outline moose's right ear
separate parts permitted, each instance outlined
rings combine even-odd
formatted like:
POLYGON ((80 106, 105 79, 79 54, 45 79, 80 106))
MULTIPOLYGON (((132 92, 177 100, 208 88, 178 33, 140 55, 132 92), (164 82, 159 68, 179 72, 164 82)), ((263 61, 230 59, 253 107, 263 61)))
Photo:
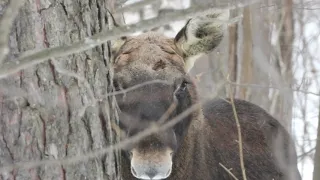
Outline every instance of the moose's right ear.
POLYGON ((195 61, 202 55, 208 53, 212 51, 219 45, 222 40, 227 28, 229 17, 229 10, 222 10, 220 11, 214 10, 204 13, 203 15, 195 17, 189 20, 186 24, 175 37, 175 44, 182 54, 185 60, 185 67, 188 72, 193 66, 195 61))
POLYGON ((118 52, 124 43, 126 42, 127 38, 126 36, 123 36, 118 39, 113 41, 111 41, 111 52, 113 56, 118 53, 118 52))

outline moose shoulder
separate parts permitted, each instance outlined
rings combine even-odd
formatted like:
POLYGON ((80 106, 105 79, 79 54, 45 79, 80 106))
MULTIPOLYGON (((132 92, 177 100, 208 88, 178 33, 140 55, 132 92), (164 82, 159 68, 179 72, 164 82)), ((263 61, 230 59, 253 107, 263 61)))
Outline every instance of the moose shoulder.
MULTIPOLYGON (((195 85, 188 73, 199 56, 213 50, 221 41, 226 30, 226 23, 222 22, 229 19, 229 12, 211 12, 189 20, 174 39, 152 32, 145 33, 134 37, 123 37, 113 46, 114 62, 114 84, 117 89, 125 89, 140 84, 144 84, 135 89, 116 96, 119 109, 120 128, 124 130, 127 138, 145 130, 151 125, 166 123, 199 102, 195 85), (166 81, 166 83, 157 82, 151 83, 145 83, 156 80, 166 81)), ((237 129, 231 104, 221 99, 215 99, 203 105, 190 113, 170 128, 154 133, 128 145, 122 152, 122 160, 120 174, 124 180, 142 179, 203 180, 227 180, 235 179, 230 175, 230 171, 237 179, 242 179, 242 171, 240 164, 237 129), (225 170, 222 165, 231 171, 225 170)), ((235 100, 235 106, 237 110, 242 132, 243 155, 246 175, 248 180, 301 180, 297 167, 297 158, 294 145, 288 132, 281 126, 279 122, 258 106, 242 100, 235 100)))

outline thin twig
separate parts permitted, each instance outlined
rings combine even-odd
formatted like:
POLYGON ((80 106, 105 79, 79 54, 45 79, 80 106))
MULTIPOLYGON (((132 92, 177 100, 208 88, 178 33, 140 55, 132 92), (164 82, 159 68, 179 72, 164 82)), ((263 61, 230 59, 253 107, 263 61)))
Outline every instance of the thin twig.
MULTIPOLYGON (((242 138, 240 123, 238 117, 236 109, 234 102, 232 88, 230 84, 229 86, 230 98, 233 111, 236 122, 237 129, 238 133, 239 148, 240 164, 242 172, 243 179, 246 180, 247 180, 245 169, 243 153, 243 149, 242 144, 243 143, 242 138)), ((228 75, 227 80, 229 82, 230 82, 229 77, 228 75)))
MULTIPOLYGON (((168 24, 174 21, 185 20, 185 19, 200 15, 209 11, 215 11, 228 10, 246 6, 259 1, 260 0, 250 0, 250 2, 244 3, 240 5, 236 5, 222 8, 215 7, 214 5, 206 6, 195 6, 187 9, 177 10, 172 12, 168 12, 164 15, 142 21, 138 23, 114 28, 111 30, 106 30, 96 34, 95 36, 88 37, 83 40, 74 43, 70 45, 66 45, 57 47, 48 48, 38 52, 29 53, 29 55, 25 55, 4 64, 0 69, 0 79, 4 78, 23 69, 27 68, 45 61, 51 58, 56 57, 61 57, 69 55, 91 49, 106 42, 110 40, 114 40, 122 36, 129 35, 136 32, 140 30, 148 29, 168 24)), ((234 22, 234 18, 230 20, 225 22, 227 23, 234 22)))
POLYGON ((320 96, 320 93, 317 93, 303 90, 290 88, 281 88, 273 86, 268 86, 256 84, 249 84, 241 83, 241 84, 229 81, 230 82, 226 82, 228 83, 235 86, 242 86, 258 88, 262 88, 275 89, 280 91, 283 90, 288 90, 296 92, 300 92, 305 94, 309 94, 317 96, 320 96))
MULTIPOLYGON (((96 106, 98 101, 102 101, 104 98, 102 99, 96 99, 96 98, 93 91, 90 86, 89 82, 82 76, 78 74, 67 70, 61 67, 57 61, 53 57, 52 62, 56 71, 61 74, 75 78, 80 82, 83 83, 89 94, 91 101, 91 102, 87 104, 79 110, 79 114, 78 112, 79 117, 82 117, 84 114, 87 108, 91 106, 96 106)), ((167 81, 161 80, 154 80, 150 81, 147 81, 143 83, 137 84, 139 85, 132 86, 126 89, 124 89, 106 94, 105 97, 106 98, 107 97, 120 94, 126 94, 126 93, 134 90, 147 85, 151 84, 155 84, 159 83, 164 84, 172 84, 167 81)), ((163 117, 160 118, 161 122, 165 120, 165 115, 167 115, 167 113, 171 113, 174 109, 177 103, 175 100, 174 103, 169 107, 168 112, 165 113, 163 117), (174 106, 174 107, 171 106, 175 105, 174 106)))
POLYGON ((110 121, 110 124, 111 128, 115 131, 118 137, 120 137, 121 140, 126 135, 124 130, 121 129, 116 123, 112 121, 111 123, 110 121))
POLYGON ((14 164, 0 167, 0 173, 20 168, 24 169, 28 169, 41 166, 65 165, 81 162, 90 159, 96 158, 107 153, 111 153, 112 151, 117 150, 123 148, 129 144, 134 143, 151 134, 154 133, 165 130, 173 126, 181 121, 193 112, 201 107, 201 105, 211 100, 216 97, 217 93, 223 87, 223 83, 219 83, 217 86, 217 91, 211 95, 208 99, 202 100, 194 104, 181 113, 175 117, 169 120, 161 126, 151 126, 150 128, 146 129, 141 132, 114 145, 109 146, 96 151, 94 151, 81 155, 71 157, 67 157, 59 159, 44 160, 28 162, 18 162, 14 164))
MULTIPOLYGON (((83 83, 89 94, 91 101, 91 103, 86 104, 84 107, 79 110, 79 114, 78 112, 79 117, 82 117, 87 108, 91 106, 96 106, 96 105, 98 101, 102 101, 104 98, 102 99, 96 99, 96 98, 92 89, 88 81, 82 76, 78 74, 67 70, 61 67, 57 61, 53 57, 52 62, 56 71, 61 74, 75 78, 80 82, 83 83)), ((147 81, 143 83, 141 83, 137 85, 132 86, 126 89, 123 89, 121 90, 108 93, 104 96, 105 98, 107 97, 121 94, 125 94, 129 92, 147 85, 160 83, 161 84, 172 84, 168 81, 160 80, 150 80, 152 81, 147 81)), ((171 113, 172 110, 170 109, 171 111, 167 113, 171 113)))
POLYGON ((107 153, 110 153, 115 150, 118 149, 124 148, 125 146, 129 144, 134 143, 145 137, 146 137, 151 134, 156 132, 165 130, 173 126, 182 120, 197 109, 198 109, 203 102, 200 102, 195 104, 177 116, 161 126, 151 126, 147 129, 141 132, 136 135, 126 139, 116 144, 100 150, 87 153, 83 155, 70 157, 71 158, 66 158, 51 160, 46 160, 27 162, 19 162, 8 166, 4 166, 0 168, 0 173, 14 169, 20 168, 27 169, 33 168, 41 166, 64 165, 71 164, 87 160, 94 158, 96 158, 107 153))
MULTIPOLYGON (((296 88, 280 87, 264 85, 259 84, 247 83, 238 83, 230 81, 231 82, 225 82, 234 86, 242 86, 255 88, 272 89, 280 91, 287 90, 291 90, 289 91, 296 92, 306 94, 314 95, 316 96, 320 96, 320 93, 313 92, 304 90, 301 90, 301 88, 296 88)), ((210 70, 211 71, 201 72, 201 76, 208 73, 215 72, 210 70)))
POLYGON ((54 66, 56 71, 61 74, 75 78, 80 82, 84 84, 84 85, 87 90, 91 100, 91 102, 86 104, 83 108, 80 109, 78 114, 80 118, 81 117, 83 116, 87 108, 91 106, 95 106, 96 105, 98 101, 95 97, 93 90, 92 90, 90 85, 88 81, 82 76, 78 74, 67 70, 61 67, 57 61, 56 61, 53 57, 52 62, 54 66))
POLYGON ((227 168, 221 163, 218 164, 230 175, 236 180, 238 180, 238 178, 227 168))
POLYGON ((11 29, 13 25, 14 20, 18 14, 19 12, 20 7, 24 4, 24 0, 11 0, 6 8, 6 9, 1 18, 0 23, 0 66, 9 52, 8 42, 11 29))
POLYGON ((166 121, 174 110, 176 109, 177 103, 176 99, 174 99, 174 101, 169 107, 167 110, 161 117, 157 122, 157 124, 161 124, 166 121))
POLYGON ((161 84, 165 84, 169 85, 173 83, 168 81, 162 80, 150 80, 152 81, 147 81, 139 84, 137 85, 132 86, 128 88, 117 91, 111 92, 106 94, 105 96, 112 96, 120 94, 126 94, 126 93, 139 88, 147 85, 153 84, 157 84, 157 83, 161 84))
POLYGON ((298 159, 302 159, 306 156, 309 156, 310 154, 315 152, 316 148, 314 147, 312 148, 307 151, 302 153, 303 154, 298 155, 298 159))
POLYGON ((127 5, 115 10, 115 14, 116 13, 131 12, 140 10, 141 9, 145 6, 147 5, 160 4, 161 2, 161 0, 142 0, 144 1, 140 1, 132 4, 127 5))

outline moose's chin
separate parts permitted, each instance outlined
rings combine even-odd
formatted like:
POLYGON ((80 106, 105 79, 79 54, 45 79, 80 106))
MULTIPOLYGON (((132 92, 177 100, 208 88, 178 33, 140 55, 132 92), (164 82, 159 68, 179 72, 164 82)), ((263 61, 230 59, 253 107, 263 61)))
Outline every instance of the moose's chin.
POLYGON ((156 137, 161 137, 160 135, 155 137, 149 137, 141 141, 140 148, 134 148, 130 151, 131 159, 131 173, 135 178, 143 180, 158 180, 165 179, 169 177, 172 171, 173 159, 173 152, 172 148, 168 147, 163 147, 160 143, 156 144, 157 142, 156 137), (144 144, 145 149, 141 148, 144 144))
POLYGON ((133 176, 139 179, 144 180, 160 180, 168 178, 170 176, 172 168, 171 170, 171 168, 166 172, 164 174, 164 171, 160 172, 161 171, 157 171, 154 169, 147 170, 143 172, 138 173, 132 168, 131 167, 131 172, 133 176))
POLYGON ((135 177, 142 180, 162 180, 167 178, 170 176, 166 176, 158 175, 152 178, 151 178, 146 175, 142 175, 141 177, 135 177))
POLYGON ((171 162, 169 166, 169 164, 165 165, 166 164, 159 165, 161 164, 156 165, 146 166, 145 165, 135 166, 135 168, 131 166, 131 172, 133 176, 139 179, 144 180, 160 180, 168 178, 170 176, 172 169, 172 164, 171 162))

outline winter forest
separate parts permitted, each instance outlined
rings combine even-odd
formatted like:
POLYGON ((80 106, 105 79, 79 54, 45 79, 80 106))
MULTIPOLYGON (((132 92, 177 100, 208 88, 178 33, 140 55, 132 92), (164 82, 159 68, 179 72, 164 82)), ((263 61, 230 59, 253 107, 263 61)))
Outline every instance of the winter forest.
POLYGON ((298 157, 298 167, 303 180, 320 180, 320 144, 317 140, 320 136, 320 67, 320 1, 316 0, 0 0, 0 180, 45 179, 81 180, 90 179, 122 179, 116 174, 120 160, 120 150, 126 143, 120 141, 117 129, 118 117, 116 110, 117 104, 112 91, 112 55, 111 46, 116 38, 129 35, 137 35, 147 31, 157 31, 173 38, 190 17, 204 10, 204 7, 222 9, 231 11, 226 34, 221 44, 211 53, 200 58, 190 72, 196 83, 202 99, 213 96, 222 97, 228 96, 249 101, 260 106, 277 119, 289 132, 294 140, 298 157))

